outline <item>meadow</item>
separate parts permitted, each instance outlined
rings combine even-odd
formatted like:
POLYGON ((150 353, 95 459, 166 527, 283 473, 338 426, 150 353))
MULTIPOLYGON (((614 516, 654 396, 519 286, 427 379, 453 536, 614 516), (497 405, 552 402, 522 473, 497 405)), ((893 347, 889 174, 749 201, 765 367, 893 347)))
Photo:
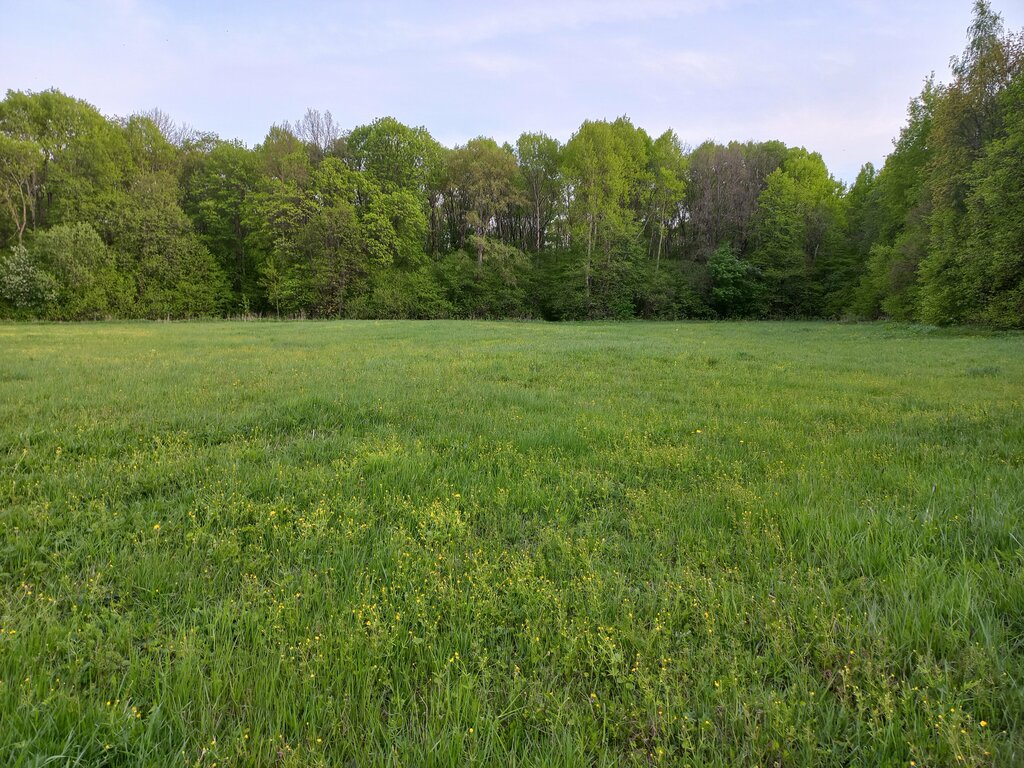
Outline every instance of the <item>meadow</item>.
POLYGON ((1024 335, 971 333, 886 324, 766 323, 585 324, 354 322, 0 324, 0 764, 7 766, 619 766, 1007 766, 1024 764, 1024 335))

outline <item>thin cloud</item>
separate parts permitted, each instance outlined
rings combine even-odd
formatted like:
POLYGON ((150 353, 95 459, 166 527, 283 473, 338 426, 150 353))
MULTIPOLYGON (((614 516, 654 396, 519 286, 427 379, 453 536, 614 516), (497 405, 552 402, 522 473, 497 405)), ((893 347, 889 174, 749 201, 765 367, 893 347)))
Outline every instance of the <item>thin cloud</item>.
MULTIPOLYGON (((479 134, 512 141, 521 131, 544 131, 565 141, 584 119, 613 118, 624 113, 653 135, 673 127, 685 141, 775 138, 822 152, 833 171, 850 181, 863 161, 881 162, 904 121, 907 103, 930 71, 944 73, 950 56, 961 50, 971 11, 969 0, 912 0, 896 5, 878 0, 796 1, 784 4, 760 0, 566 0, 525 0, 515 4, 456 1, 438 6, 408 0, 374 3, 302 1, 292 4, 229 1, 216 4, 146 0, 102 0, 91 4, 44 0, 11 7, 4 16, 9 29, 46 29, 46 35, 7 36, 0 87, 36 91, 54 86, 92 103, 108 114, 125 114, 157 106, 181 121, 250 143, 261 141, 271 123, 299 117, 308 106, 331 110, 342 125, 354 126, 386 113, 427 128, 447 143, 461 143, 479 134)), ((1024 24, 1024 9, 995 1, 1012 29, 1024 24)))
POLYGON ((506 4, 485 11, 478 4, 454 3, 441 10, 424 6, 432 16, 427 21, 398 19, 390 21, 387 26, 388 35, 395 35, 404 43, 426 42, 431 45, 446 44, 471 45, 529 35, 549 35, 607 25, 648 22, 660 19, 673 19, 741 4, 724 0, 636 0, 626 3, 611 0, 554 2, 538 0, 506 4))

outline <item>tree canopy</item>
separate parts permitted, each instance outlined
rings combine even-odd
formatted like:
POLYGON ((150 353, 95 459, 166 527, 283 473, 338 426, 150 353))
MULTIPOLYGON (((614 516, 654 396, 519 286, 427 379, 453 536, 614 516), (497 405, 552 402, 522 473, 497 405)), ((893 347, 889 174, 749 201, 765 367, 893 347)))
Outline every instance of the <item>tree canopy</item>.
POLYGON ((58 91, 9 92, 0 104, 0 316, 21 318, 182 317, 254 313, 317 317, 536 317, 549 319, 727 317, 857 317, 1024 328, 1024 36, 1009 32, 986 0, 977 0, 964 51, 952 60, 950 83, 927 78, 883 167, 865 166, 850 187, 838 181, 815 151, 774 141, 685 146, 672 130, 654 138, 627 118, 585 121, 565 144, 542 133, 524 132, 512 146, 482 136, 454 148, 444 147, 422 126, 408 126, 389 116, 345 131, 329 111, 310 109, 299 119, 273 126, 255 148, 176 124, 159 109, 120 120, 58 91))

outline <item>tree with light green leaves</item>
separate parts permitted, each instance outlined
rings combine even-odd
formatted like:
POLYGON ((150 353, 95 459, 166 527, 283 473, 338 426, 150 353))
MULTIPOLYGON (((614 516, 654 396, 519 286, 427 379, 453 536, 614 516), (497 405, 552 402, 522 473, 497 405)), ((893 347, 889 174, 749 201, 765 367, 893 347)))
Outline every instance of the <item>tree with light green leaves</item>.
POLYGON ((258 155, 239 143, 211 139, 188 144, 185 149, 182 178, 182 207, 190 217, 200 239, 215 257, 232 285, 232 311, 255 311, 261 308, 262 302, 259 280, 258 254, 248 243, 252 222, 245 217, 250 198, 259 191, 262 179, 258 155))
POLYGON ((485 239, 497 233, 500 219, 519 203, 521 199, 517 183, 519 171, 514 154, 490 139, 477 138, 454 150, 448 157, 448 194, 452 203, 452 215, 462 220, 454 222, 456 229, 461 222, 460 242, 471 247, 475 253, 478 265, 482 265, 485 251, 485 239))
POLYGON ((42 148, 32 140, 20 140, 0 133, 0 199, 3 211, 8 217, 18 243, 22 243, 26 229, 34 222, 39 192, 40 174, 43 164, 42 148))
POLYGON ((53 278, 54 293, 44 312, 47 318, 64 320, 94 320, 131 315, 133 311, 133 286, 128 275, 118 268, 116 255, 88 223, 60 224, 36 234, 31 241, 29 249, 35 267, 53 278))
POLYGON ((575 251, 580 257, 586 311, 588 315, 620 317, 631 314, 637 275, 634 267, 642 249, 640 213, 647 210, 652 185, 649 165, 651 140, 644 131, 636 128, 624 117, 614 121, 585 122, 564 148, 563 170, 568 190, 568 220, 575 251))
POLYGON ((1024 38, 1019 35, 1006 35, 1001 18, 985 0, 976 0, 966 48, 962 55, 953 60, 953 81, 944 90, 936 105, 930 141, 934 152, 927 181, 933 203, 929 223, 931 235, 928 252, 920 266, 920 318, 927 322, 941 324, 982 321, 985 316, 989 288, 970 275, 979 272, 977 262, 990 263, 993 254, 974 251, 964 246, 973 236, 968 202, 979 182, 984 182, 984 165, 980 177, 975 165, 983 162, 989 147, 1007 136, 1007 106, 1012 116, 1014 104, 1012 84, 1024 74, 1024 38))
POLYGON ((54 90, 35 93, 9 91, 0 105, 0 135, 22 142, 30 142, 41 150, 42 158, 41 166, 37 166, 32 188, 35 199, 33 220, 36 227, 47 227, 59 223, 90 222, 104 233, 103 223, 120 204, 120 197, 136 168, 125 131, 119 123, 107 119, 90 105, 54 90))
POLYGON ((647 228, 649 232, 649 249, 654 256, 655 270, 659 268, 666 240, 669 235, 679 224, 682 217, 686 189, 687 159, 678 136, 670 129, 657 138, 651 147, 650 168, 651 187, 649 212, 647 216, 647 228))
POLYGON ((528 212, 529 234, 524 240, 525 247, 531 248, 536 252, 543 250, 547 243, 547 234, 559 209, 562 197, 562 184, 559 167, 560 163, 561 147, 558 141, 542 133, 523 133, 516 142, 515 153, 523 189, 523 195, 528 212))

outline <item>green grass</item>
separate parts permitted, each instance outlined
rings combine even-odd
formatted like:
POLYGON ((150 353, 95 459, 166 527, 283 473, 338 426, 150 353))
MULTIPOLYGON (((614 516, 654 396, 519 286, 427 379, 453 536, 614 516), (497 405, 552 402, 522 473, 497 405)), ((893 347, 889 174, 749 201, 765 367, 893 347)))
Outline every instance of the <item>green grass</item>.
POLYGON ((1007 766, 1024 764, 1024 335, 978 336, 886 325, 775 324, 227 323, 202 324, 0 325, 0 764, 8 766, 626 765, 1007 766))

